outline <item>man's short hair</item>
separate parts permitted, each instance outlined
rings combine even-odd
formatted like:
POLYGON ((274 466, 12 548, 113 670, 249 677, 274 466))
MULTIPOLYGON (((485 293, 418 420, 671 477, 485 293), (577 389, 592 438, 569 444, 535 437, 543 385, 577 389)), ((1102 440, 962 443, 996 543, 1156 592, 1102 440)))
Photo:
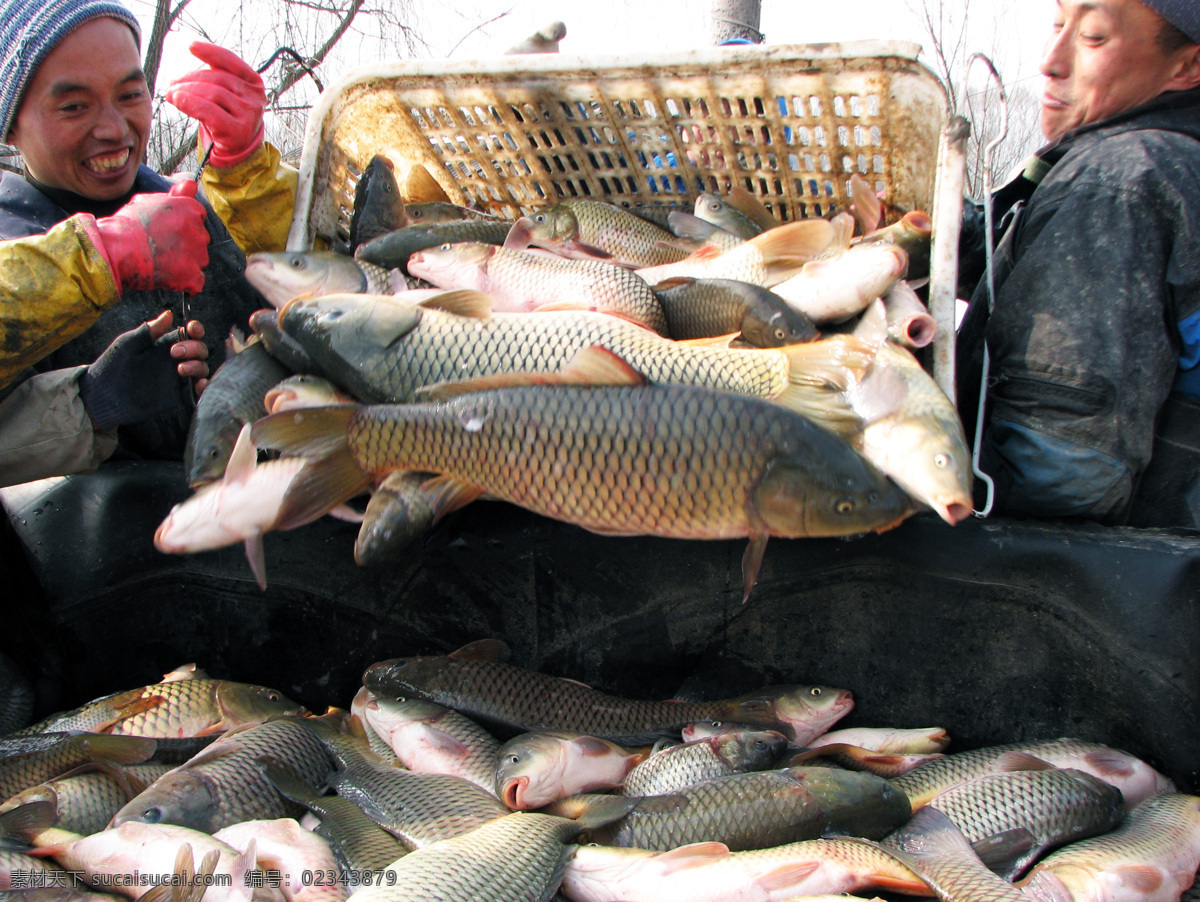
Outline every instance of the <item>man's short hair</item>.
POLYGON ((1185 47, 1197 43, 1180 29, 1168 21, 1164 19, 1156 39, 1157 46, 1168 56, 1185 47))

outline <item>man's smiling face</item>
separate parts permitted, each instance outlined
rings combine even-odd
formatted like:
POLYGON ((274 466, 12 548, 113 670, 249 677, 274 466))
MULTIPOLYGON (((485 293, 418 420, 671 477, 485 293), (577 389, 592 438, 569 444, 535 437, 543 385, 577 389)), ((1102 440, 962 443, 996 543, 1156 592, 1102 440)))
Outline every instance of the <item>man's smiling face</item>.
POLYGON ((94 200, 113 200, 129 193, 146 149, 152 118, 152 104, 133 33, 128 25, 116 18, 94 18, 70 33, 46 58, 31 78, 7 141, 20 151, 31 176, 48 187, 67 190, 94 200))

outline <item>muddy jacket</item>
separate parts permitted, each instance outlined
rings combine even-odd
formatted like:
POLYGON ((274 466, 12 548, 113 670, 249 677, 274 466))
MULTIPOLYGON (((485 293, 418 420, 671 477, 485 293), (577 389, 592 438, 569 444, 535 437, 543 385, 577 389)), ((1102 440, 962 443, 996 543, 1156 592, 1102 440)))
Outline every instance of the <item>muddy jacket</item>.
MULTIPOLYGON (((968 433, 973 433, 985 337, 990 359, 982 467, 996 482, 996 510, 1044 516, 1080 516, 1111 523, 1133 522, 1139 525, 1192 525, 1195 515, 1186 501, 1174 512, 1138 510, 1137 496, 1155 487, 1141 484, 1155 445, 1155 432, 1167 404, 1189 406, 1200 392, 1200 90, 1166 94, 1135 110, 1077 130, 1040 153, 1024 174, 996 192, 993 217, 1003 230, 994 255, 995 303, 989 312, 985 280, 980 279, 958 337, 958 399, 968 433)), ((964 273, 971 277, 972 256, 965 254, 964 273)), ((1164 493, 1172 497, 1188 490, 1183 484, 1164 493)), ((1185 480, 1198 472, 1194 462, 1185 480)))
MULTIPOLYGON (((92 363, 117 335, 171 308, 181 323, 186 296, 172 291, 132 292, 118 297, 109 267, 67 208, 18 174, 4 173, 0 180, 0 239, 16 239, 0 244, 0 324, 4 342, 0 357, 0 404, 4 404, 4 433, 0 441, 0 470, 23 474, 38 469, 38 448, 53 438, 68 444, 53 460, 73 462, 72 469, 51 468, 40 475, 91 470, 114 450, 115 433, 95 435, 77 394, 78 372, 17 391, 19 382, 34 370, 45 373, 92 363), (58 418, 16 410, 28 402, 58 414, 58 418), (31 296, 29 284, 45 287, 31 296)), ((230 230, 214 212, 209 214, 210 256, 203 293, 186 299, 187 315, 204 323, 211 371, 223 360, 224 340, 233 326, 248 331, 247 316, 266 303, 243 277, 246 250, 281 249, 285 241, 295 186, 294 173, 281 169, 277 152, 268 145, 237 168, 205 171, 204 189, 217 211, 230 218, 230 230)), ((177 411, 120 430, 119 457, 176 458, 181 454, 193 406, 184 391, 177 411)), ((143 166, 134 185, 134 192, 166 191, 171 183, 143 166)), ((1 471, 0 482, 13 482, 1 471)))

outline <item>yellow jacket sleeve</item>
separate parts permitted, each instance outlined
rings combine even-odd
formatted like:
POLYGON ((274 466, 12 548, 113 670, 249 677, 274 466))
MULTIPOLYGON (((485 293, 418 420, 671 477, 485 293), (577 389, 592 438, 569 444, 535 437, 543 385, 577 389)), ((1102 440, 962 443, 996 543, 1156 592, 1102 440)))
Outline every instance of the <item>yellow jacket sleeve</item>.
POLYGON ((85 331, 98 319, 102 311, 116 303, 120 298, 110 267, 89 236, 87 228, 89 218, 71 217, 43 234, 0 242, 0 389, 6 387, 23 371, 85 331))
POLYGON ((298 171, 282 163, 278 150, 265 141, 246 161, 232 167, 220 168, 209 165, 204 168, 201 178, 206 197, 244 253, 281 251, 285 249, 294 209, 298 179, 298 171))

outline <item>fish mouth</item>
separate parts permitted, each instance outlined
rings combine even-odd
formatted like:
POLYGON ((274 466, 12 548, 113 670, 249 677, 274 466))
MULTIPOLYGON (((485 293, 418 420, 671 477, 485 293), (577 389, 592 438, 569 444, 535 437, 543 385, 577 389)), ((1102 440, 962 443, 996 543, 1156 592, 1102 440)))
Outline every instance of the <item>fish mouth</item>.
POLYGON ((921 348, 930 344, 936 336, 937 328, 936 320, 930 314, 917 314, 904 321, 901 330, 906 340, 915 348, 921 348))
POLYGON ((512 810, 524 810, 523 800, 522 802, 524 791, 529 782, 528 777, 519 777, 511 780, 506 783, 501 793, 501 798, 505 805, 512 810))
POLYGON ((928 214, 922 211, 910 211, 904 215, 903 220, 911 227, 921 232, 931 234, 932 230, 932 221, 928 214))
POLYGON ((972 515, 973 511, 973 505, 962 500, 957 499, 947 503, 937 502, 931 505, 943 520, 952 526, 972 515))
POLYGON ((533 242, 533 232, 534 224, 529 217, 523 216, 514 222, 503 243, 503 248, 513 250, 526 250, 533 242))
POLYGON ((295 391, 276 389, 270 389, 264 397, 264 407, 269 414, 276 413, 285 408, 285 405, 292 404, 298 399, 295 391))

